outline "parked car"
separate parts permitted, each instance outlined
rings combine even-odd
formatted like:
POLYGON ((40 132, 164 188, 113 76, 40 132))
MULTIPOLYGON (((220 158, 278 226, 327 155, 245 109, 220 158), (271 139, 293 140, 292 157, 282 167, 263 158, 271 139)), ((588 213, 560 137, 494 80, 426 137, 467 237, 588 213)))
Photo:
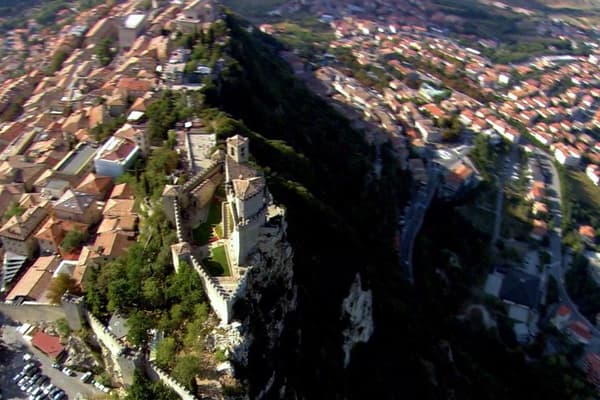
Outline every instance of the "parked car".
POLYGON ((18 382, 21 378, 25 376, 25 372, 23 371, 21 371, 15 375, 12 379, 13 382, 18 382))
POLYGON ((71 376, 75 376, 75 374, 72 370, 67 367, 64 367, 62 370, 62 372, 66 375, 71 376))
POLYGON ((29 353, 27 353, 23 355, 23 359, 24 361, 28 361, 32 360, 33 356, 29 353))
POLYGON ((55 362, 51 364, 51 366, 56 369, 60 369, 61 367, 59 363, 55 362))
POLYGON ((93 372, 89 371, 85 373, 80 377, 80 379, 81 381, 85 383, 91 382, 90 381, 92 377, 92 373, 93 372))

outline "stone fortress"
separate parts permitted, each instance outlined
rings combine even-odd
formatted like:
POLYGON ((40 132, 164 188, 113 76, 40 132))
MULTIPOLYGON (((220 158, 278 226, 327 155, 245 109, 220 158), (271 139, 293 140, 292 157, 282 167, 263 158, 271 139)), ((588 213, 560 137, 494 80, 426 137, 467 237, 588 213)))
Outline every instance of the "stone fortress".
POLYGON ((175 225, 179 242, 171 246, 174 267, 178 270, 181 261, 186 261, 198 272, 212 307, 223 323, 227 324, 231 322, 234 302, 245 296, 249 272, 253 269, 269 264, 274 250, 277 254, 276 258, 281 260, 281 254, 291 260, 292 252, 285 239, 286 222, 284 209, 273 204, 273 200, 267 188, 265 179, 249 162, 249 138, 236 135, 226 140, 226 153, 219 149, 210 156, 211 162, 189 181, 182 185, 167 185, 163 193, 163 204, 167 218, 175 225), (211 244, 199 246, 190 240, 192 228, 207 221, 211 204, 215 207, 216 192, 221 185, 224 185, 225 199, 221 199, 221 209, 220 236, 216 243, 224 247, 229 271, 229 276, 212 276, 202 260, 208 256, 215 244, 211 244), (282 253, 282 246, 286 248, 282 253))

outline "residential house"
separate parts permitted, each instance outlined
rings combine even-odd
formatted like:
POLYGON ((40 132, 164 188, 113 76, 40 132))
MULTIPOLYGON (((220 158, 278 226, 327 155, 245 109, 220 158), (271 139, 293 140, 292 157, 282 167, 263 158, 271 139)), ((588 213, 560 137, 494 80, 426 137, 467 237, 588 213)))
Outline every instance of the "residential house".
POLYGON ((114 178, 121 176, 133 163, 140 152, 140 148, 133 142, 127 139, 113 136, 99 150, 94 160, 95 169, 97 174, 114 178))
POLYGON ((0 237, 5 251, 30 258, 37 248, 37 241, 33 234, 43 222, 48 214, 47 205, 47 201, 28 209, 21 215, 16 215, 10 218, 0 229, 0 237))
POLYGON ((575 343, 579 343, 585 345, 589 343, 592 338, 592 334, 589 328, 583 323, 579 321, 571 321, 567 326, 567 333, 571 341, 575 343))
POLYGON ((572 314, 570 308, 563 304, 557 309, 555 316, 551 321, 558 330, 563 331, 569 321, 572 314))
POLYGON ((111 198, 107 200, 107 201, 102 213, 106 217, 113 217, 130 216, 135 214, 135 199, 117 199, 111 198))
POLYGON ((14 302, 20 300, 33 301, 47 303, 46 292, 52 280, 55 271, 59 264, 59 258, 53 255, 51 256, 40 256, 35 262, 26 272, 7 295, 6 300, 14 302))
POLYGON ((119 44, 120 48, 128 49, 132 47, 137 38, 145 29, 147 25, 148 20, 146 14, 132 14, 122 18, 118 26, 118 30, 119 44))
POLYGON ((100 176, 90 172, 84 178, 77 186, 75 189, 77 191, 89 194, 95 196, 96 200, 101 201, 105 199, 108 192, 112 186, 112 178, 107 176, 100 176))
POLYGON ((38 330, 32 335, 31 344, 36 348, 42 352, 49 358, 54 361, 58 361, 64 356, 65 352, 65 348, 60 342, 60 338, 57 336, 53 336, 46 333, 38 330))
POLYGON ((595 241, 595 231, 593 227, 589 225, 581 225, 578 230, 580 236, 585 243, 589 245, 593 245, 595 241))
POLYGON ((100 219, 101 213, 97 203, 95 195, 90 194, 73 190, 68 190, 54 205, 54 216, 60 219, 72 221, 77 221, 86 224, 94 224, 100 219))
POLYGON ((34 235, 38 242, 41 254, 48 254, 59 253, 59 248, 64 238, 68 232, 76 230, 83 232, 87 232, 90 225, 74 221, 62 220, 51 216, 36 232, 34 235))
POLYGON ((11 157, 7 160, 0 163, 0 184, 12 184, 16 183, 23 184, 25 191, 29 192, 33 190, 34 183, 38 178, 48 167, 42 164, 38 164, 27 161, 22 156, 14 156, 16 157, 11 157))
POLYGON ((125 183, 121 183, 114 186, 109 196, 109 198, 114 199, 134 199, 135 197, 133 190, 129 184, 125 183))

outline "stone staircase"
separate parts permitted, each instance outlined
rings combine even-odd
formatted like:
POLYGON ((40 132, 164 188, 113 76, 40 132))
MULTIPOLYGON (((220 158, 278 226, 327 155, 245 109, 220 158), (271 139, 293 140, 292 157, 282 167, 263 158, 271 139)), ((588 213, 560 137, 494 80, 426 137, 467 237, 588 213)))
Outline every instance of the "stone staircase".
POLYGON ((233 222, 231 219, 231 215, 227 206, 229 204, 226 202, 222 202, 222 214, 223 234, 223 238, 230 238, 230 235, 233 229, 233 222))

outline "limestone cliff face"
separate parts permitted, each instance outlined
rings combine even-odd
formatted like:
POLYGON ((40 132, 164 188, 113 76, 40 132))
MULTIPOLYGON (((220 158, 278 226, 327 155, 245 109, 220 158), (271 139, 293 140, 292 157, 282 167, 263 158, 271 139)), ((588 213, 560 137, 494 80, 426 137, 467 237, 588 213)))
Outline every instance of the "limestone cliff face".
POLYGON ((372 294, 371 290, 363 290, 359 273, 357 273, 354 281, 351 286, 348 296, 342 301, 342 320, 346 322, 346 326, 342 333, 344 338, 343 346, 344 358, 344 367, 347 367, 351 358, 351 352, 354 346, 360 342, 367 342, 370 338, 374 330, 372 304, 372 294))
MULTIPOLYGON (((297 289, 293 281, 293 250, 286 237, 286 224, 282 211, 280 214, 270 218, 266 226, 262 228, 257 250, 251 258, 247 276, 245 293, 243 297, 239 298, 234 307, 234 319, 238 319, 243 322, 240 327, 243 340, 232 353, 237 369, 242 371, 251 367, 250 358, 255 359, 257 354, 268 354, 273 352, 279 344, 279 340, 284 329, 287 314, 296 309, 297 289)), ((264 371, 266 376, 274 376, 275 370, 264 371)), ((265 384, 272 380, 272 378, 266 380, 265 384)))

